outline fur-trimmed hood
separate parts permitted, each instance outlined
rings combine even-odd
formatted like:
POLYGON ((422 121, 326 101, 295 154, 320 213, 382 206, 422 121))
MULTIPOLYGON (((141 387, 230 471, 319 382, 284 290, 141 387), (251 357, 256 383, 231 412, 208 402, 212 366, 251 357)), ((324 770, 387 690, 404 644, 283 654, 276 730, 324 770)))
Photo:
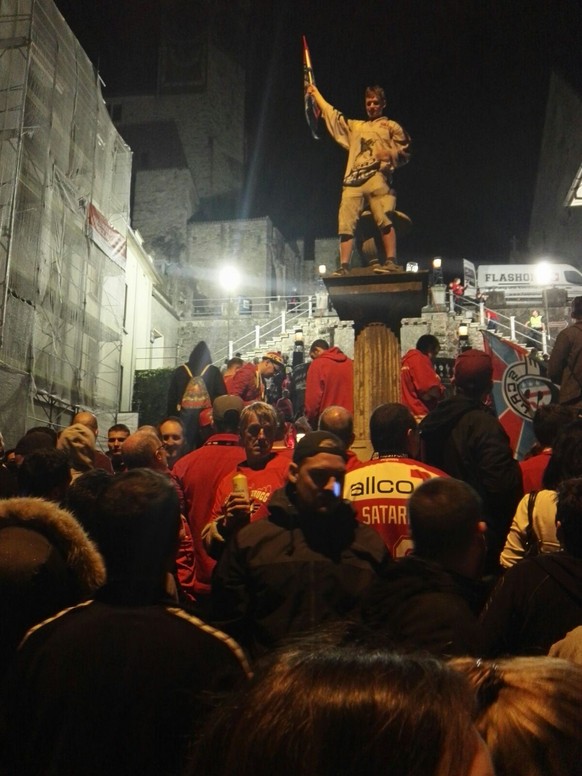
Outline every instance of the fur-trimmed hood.
POLYGON ((96 546, 89 538, 81 526, 72 514, 53 503, 40 498, 14 498, 0 501, 0 531, 7 526, 26 528, 41 534, 62 556, 76 588, 76 592, 81 600, 93 594, 95 590, 103 585, 106 577, 105 564, 96 546))
POLYGON ((51 502, 38 498, 14 498, 0 501, 0 620, 2 627, 0 634, 0 676, 13 657, 19 644, 29 629, 64 609, 78 604, 92 597, 96 590, 104 584, 106 575, 103 559, 76 519, 69 513, 51 502))

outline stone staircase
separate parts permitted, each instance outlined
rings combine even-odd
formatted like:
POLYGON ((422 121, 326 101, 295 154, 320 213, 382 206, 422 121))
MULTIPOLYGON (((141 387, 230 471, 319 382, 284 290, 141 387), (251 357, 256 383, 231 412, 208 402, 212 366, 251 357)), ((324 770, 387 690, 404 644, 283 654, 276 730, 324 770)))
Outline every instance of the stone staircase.
POLYGON ((287 356, 290 364, 300 331, 305 354, 307 357, 309 345, 316 339, 324 339, 332 346, 337 346, 349 356, 353 358, 354 342, 353 322, 349 321, 340 321, 336 315, 327 315, 322 317, 302 318, 294 322, 293 329, 273 337, 262 343, 260 348, 245 351, 242 355, 243 360, 251 360, 262 357, 267 351, 278 351, 287 356))

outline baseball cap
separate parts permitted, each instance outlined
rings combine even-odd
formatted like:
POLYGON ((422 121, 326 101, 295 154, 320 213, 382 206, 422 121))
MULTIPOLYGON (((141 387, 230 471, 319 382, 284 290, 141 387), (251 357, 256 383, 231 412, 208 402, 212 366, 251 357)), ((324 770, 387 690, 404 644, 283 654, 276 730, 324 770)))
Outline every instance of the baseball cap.
POLYGON ((272 351, 266 353, 263 357, 263 359, 267 359, 273 362, 277 368, 284 368, 285 364, 282 356, 280 352, 272 351))
POLYGON ((223 395, 218 397, 213 401, 212 408, 212 413, 214 421, 222 421, 226 419, 226 414, 236 412, 239 416, 244 406, 244 402, 240 396, 230 395, 223 395))
POLYGON ((347 462, 347 455, 345 446, 341 440, 335 435, 329 432, 323 431, 315 431, 306 434, 297 444, 293 452, 293 462, 298 465, 305 459, 316 455, 319 453, 327 453, 340 456, 347 462))

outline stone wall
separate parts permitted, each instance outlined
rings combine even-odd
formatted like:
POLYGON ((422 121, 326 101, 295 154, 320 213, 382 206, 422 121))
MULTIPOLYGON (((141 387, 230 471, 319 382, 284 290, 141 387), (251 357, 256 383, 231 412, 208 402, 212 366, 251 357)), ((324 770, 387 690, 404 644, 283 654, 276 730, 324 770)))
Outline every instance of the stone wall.
POLYGON ((136 180, 133 213, 133 222, 139 230, 144 240, 147 250, 157 257, 162 257, 169 261, 178 262, 185 260, 188 240, 187 222, 195 208, 197 199, 191 175, 189 169, 162 169, 158 170, 137 171, 135 176, 136 180))
POLYGON ((320 239, 315 240, 314 257, 315 270, 317 271, 318 265, 322 264, 326 265, 328 273, 332 271, 339 265, 339 246, 337 237, 320 239))
POLYGON ((529 248, 533 255, 552 255, 580 268, 582 260, 580 247, 582 240, 582 206, 573 207, 569 205, 570 191, 582 162, 582 98, 561 77, 554 73, 551 80, 545 122, 529 237, 529 248))
POLYGON ((458 350, 458 329, 460 324, 467 323, 468 327, 469 344, 474 348, 482 349, 483 341, 478 322, 471 322, 462 316, 454 316, 447 312, 423 312, 420 318, 403 318, 400 337, 402 355, 414 348, 419 337, 425 334, 431 334, 437 337, 441 345, 440 357, 449 358, 456 357, 458 350))
POLYGON ((301 285, 303 269, 299 247, 288 244, 268 217, 253 219, 243 219, 202 223, 193 223, 188 226, 188 242, 184 264, 189 267, 191 279, 197 284, 199 295, 211 298, 225 298, 230 292, 221 285, 220 271, 228 266, 232 266, 238 271, 240 282, 238 286, 230 288, 232 295, 246 297, 277 297, 291 294, 293 289, 301 285))
POLYGON ((178 94, 161 94, 117 96, 108 100, 108 108, 122 137, 126 138, 133 152, 133 166, 134 180, 132 225, 144 236, 146 250, 157 260, 177 263, 188 262, 189 220, 196 215, 200 220, 218 215, 207 215, 217 209, 227 211, 230 216, 234 215, 234 207, 242 189, 245 146, 245 69, 210 42, 205 61, 205 84, 201 91, 178 94))
POLYGON ((242 68, 213 46, 209 46, 207 82, 207 88, 200 93, 123 96, 108 99, 108 107, 123 138, 124 127, 144 125, 171 121, 175 123, 188 168, 192 174, 198 199, 205 199, 241 189, 244 158, 244 118, 245 74, 242 68))
MULTIPOLYGON (((340 321, 334 314, 319 318, 304 318, 297 324, 290 324, 283 335, 279 331, 271 337, 263 339, 258 350, 253 346, 240 349, 244 358, 248 360, 262 355, 269 350, 277 350, 290 358, 295 346, 295 330, 301 328, 306 356, 311 342, 321 338, 327 340, 331 346, 337 346, 352 359, 354 352, 354 332, 352 323, 340 321)), ((184 321, 180 326, 178 336, 178 362, 184 359, 190 352, 196 343, 202 339, 206 341, 215 360, 222 360, 228 337, 228 324, 225 319, 212 319, 207 321, 199 320, 184 321)), ((247 332, 252 333, 254 329, 255 319, 237 316, 230 322, 231 334, 235 331, 238 337, 247 332)))

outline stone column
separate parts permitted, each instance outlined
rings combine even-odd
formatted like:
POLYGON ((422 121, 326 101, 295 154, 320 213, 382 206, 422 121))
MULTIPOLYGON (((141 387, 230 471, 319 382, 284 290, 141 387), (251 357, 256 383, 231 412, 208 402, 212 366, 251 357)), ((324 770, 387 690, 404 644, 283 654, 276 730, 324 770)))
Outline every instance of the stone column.
POLYGON ((369 419, 375 407, 383 403, 400 401, 400 347, 398 339, 391 330, 381 323, 371 323, 356 334, 354 346, 354 430, 356 438, 354 450, 362 460, 368 460, 372 452, 369 442, 369 419))
POLYGON ((408 317, 417 317, 427 301, 428 285, 428 272, 400 272, 387 275, 376 275, 368 269, 355 269, 347 276, 323 278, 340 320, 353 320, 355 329, 354 364, 354 427, 356 438, 353 449, 362 460, 367 460, 371 454, 371 446, 369 442, 369 419, 374 408, 380 403, 400 401, 400 346, 398 338, 401 320, 408 317))

